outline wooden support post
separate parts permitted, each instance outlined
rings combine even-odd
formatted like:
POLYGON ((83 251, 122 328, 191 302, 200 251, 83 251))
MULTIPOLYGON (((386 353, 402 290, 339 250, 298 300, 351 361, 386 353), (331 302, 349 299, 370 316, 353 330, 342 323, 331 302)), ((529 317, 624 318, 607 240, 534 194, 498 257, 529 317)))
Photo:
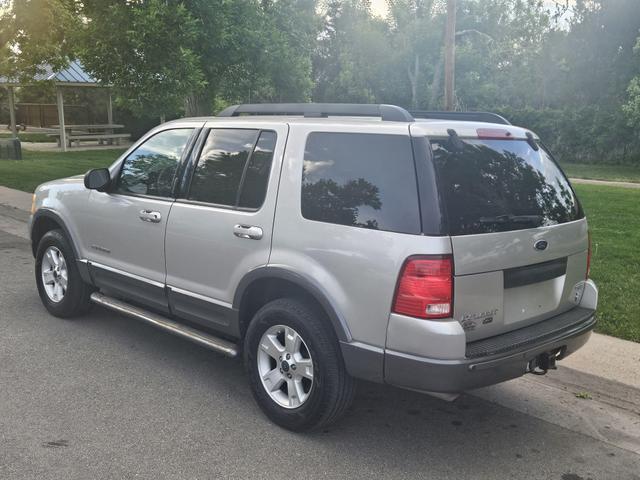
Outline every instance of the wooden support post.
POLYGON ((8 90, 8 103, 10 119, 10 129, 12 133, 14 138, 17 138, 17 130, 16 117, 15 106, 14 87, 9 85, 8 90))
POLYGON ((64 114, 63 96, 61 87, 57 87, 56 94, 57 92, 57 100, 58 120, 60 132, 60 142, 62 150, 66 152, 67 150, 67 145, 65 125, 64 114))
POLYGON ((454 111, 455 56, 455 39, 456 17, 456 0, 447 0, 447 17, 445 30, 444 75, 445 80, 444 89, 444 111, 454 111))
MULTIPOLYGON (((113 123, 113 114, 112 97, 110 92, 108 93, 107 118, 107 123, 110 125, 114 124, 113 123)), ((107 143, 110 145, 113 145, 113 139, 109 139, 107 143)), ((105 132, 108 133, 113 133, 113 129, 109 129, 105 132)), ((100 141, 99 144, 102 144, 102 141, 100 141)))

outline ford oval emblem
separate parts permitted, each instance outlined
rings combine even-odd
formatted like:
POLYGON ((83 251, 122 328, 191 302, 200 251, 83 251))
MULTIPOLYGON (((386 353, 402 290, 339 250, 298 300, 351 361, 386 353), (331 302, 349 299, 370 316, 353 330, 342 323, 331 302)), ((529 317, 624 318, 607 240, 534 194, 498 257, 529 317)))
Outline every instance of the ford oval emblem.
POLYGON ((545 240, 539 240, 534 243, 534 248, 537 250, 541 251, 545 250, 548 246, 548 242, 545 240))

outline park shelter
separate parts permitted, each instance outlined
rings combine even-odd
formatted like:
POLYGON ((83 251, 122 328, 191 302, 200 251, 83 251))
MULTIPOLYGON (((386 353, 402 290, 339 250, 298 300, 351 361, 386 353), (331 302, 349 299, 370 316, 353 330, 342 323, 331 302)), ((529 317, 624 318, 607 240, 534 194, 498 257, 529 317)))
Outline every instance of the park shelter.
MULTIPOLYGON (((17 136, 17 130, 15 110, 15 103, 14 88, 45 81, 52 82, 56 90, 56 104, 57 108, 60 142, 63 150, 66 151, 67 147, 64 113, 64 102, 62 93, 64 88, 72 87, 89 88, 105 88, 98 81, 85 71, 82 65, 79 61, 75 60, 69 63, 66 67, 59 70, 55 70, 48 64, 41 66, 40 71, 35 75, 31 81, 21 82, 15 80, 7 77, 0 76, 0 86, 5 86, 8 90, 8 103, 10 118, 10 128, 14 136, 17 136)), ((113 124, 113 112, 111 96, 109 94, 107 106, 107 116, 109 124, 113 124)))

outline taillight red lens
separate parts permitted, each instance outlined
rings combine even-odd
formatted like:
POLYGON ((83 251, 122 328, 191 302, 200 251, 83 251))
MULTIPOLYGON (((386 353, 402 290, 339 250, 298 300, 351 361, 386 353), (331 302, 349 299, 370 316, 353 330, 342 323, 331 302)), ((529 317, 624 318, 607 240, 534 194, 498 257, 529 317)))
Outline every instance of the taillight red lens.
POLYGON ((407 259, 401 271, 393 304, 393 312, 414 317, 430 319, 446 318, 452 316, 453 286, 452 274, 453 272, 451 256, 415 256, 407 259))
POLYGON ((588 279, 590 274, 591 255, 592 251, 591 244, 591 235, 589 231, 588 234, 588 246, 587 259, 587 263, 586 274, 585 279, 588 279))

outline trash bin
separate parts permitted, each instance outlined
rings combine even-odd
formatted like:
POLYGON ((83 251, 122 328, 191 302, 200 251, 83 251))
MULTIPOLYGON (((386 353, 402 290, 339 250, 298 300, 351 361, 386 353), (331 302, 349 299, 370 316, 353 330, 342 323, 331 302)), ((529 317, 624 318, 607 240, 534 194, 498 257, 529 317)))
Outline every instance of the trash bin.
POLYGON ((9 139, 0 139, 0 160, 22 160, 21 148, 21 144, 19 138, 13 138, 9 139))

